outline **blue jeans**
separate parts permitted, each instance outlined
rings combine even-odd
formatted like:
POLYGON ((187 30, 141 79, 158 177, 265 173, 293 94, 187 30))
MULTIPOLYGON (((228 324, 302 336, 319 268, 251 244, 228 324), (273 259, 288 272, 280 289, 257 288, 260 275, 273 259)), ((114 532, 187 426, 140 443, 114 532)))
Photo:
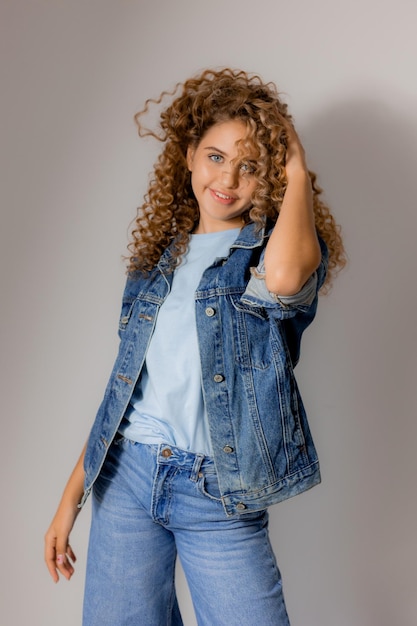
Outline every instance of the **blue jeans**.
POLYGON ((189 587, 199 626, 288 626, 289 622, 283 597, 281 578, 268 537, 268 511, 226 517, 220 498, 214 464, 210 458, 184 451, 169 445, 151 445, 134 443, 124 438, 118 438, 112 445, 93 492, 93 512, 88 555, 83 626, 179 626, 183 624, 177 602, 174 581, 176 556, 178 552, 189 587))

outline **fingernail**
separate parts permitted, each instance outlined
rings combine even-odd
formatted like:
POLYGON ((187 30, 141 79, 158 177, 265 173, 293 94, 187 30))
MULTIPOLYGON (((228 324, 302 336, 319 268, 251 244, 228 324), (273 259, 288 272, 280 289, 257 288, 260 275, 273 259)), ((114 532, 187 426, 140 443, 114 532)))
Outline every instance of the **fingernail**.
POLYGON ((63 564, 64 560, 64 555, 60 554, 58 554, 56 558, 57 565, 58 564, 60 565, 63 564))

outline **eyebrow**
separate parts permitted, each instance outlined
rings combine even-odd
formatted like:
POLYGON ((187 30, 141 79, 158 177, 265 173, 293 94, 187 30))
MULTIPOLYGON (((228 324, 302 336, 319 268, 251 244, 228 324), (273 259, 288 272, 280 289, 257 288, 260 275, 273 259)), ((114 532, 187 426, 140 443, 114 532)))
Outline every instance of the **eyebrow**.
MULTIPOLYGON (((211 152, 215 152, 220 154, 223 156, 227 157, 229 155, 220 149, 214 146, 208 146, 204 148, 204 149, 211 152)), ((256 164, 257 160, 254 158, 246 157, 245 161, 252 164, 256 164)))
POLYGON ((205 150, 218 152, 220 154, 224 156, 227 156, 227 154, 218 148, 214 146, 208 146, 204 148, 205 150))

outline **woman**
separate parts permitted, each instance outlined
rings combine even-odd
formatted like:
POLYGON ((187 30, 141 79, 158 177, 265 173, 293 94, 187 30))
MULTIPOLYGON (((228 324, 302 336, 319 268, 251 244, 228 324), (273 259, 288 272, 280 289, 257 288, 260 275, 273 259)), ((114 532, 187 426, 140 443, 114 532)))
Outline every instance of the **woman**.
POLYGON ((245 72, 227 69, 218 71, 208 70, 177 87, 181 91, 160 114, 161 135, 143 128, 141 119, 151 103, 160 104, 168 94, 149 102, 136 117, 140 135, 150 134, 164 143, 144 203, 139 209, 132 237, 127 279, 120 320, 120 348, 105 395, 86 445, 66 487, 58 510, 46 535, 45 558, 53 580, 73 576, 75 556, 68 539, 79 510, 90 492, 94 495, 84 605, 84 626, 125 624, 182 625, 174 584, 175 559, 179 555, 190 589, 199 625, 289 625, 280 575, 268 537, 268 507, 320 482, 319 463, 292 368, 298 363, 301 334, 315 316, 318 292, 345 261, 340 233, 305 162, 305 154, 286 108, 273 85, 245 72))

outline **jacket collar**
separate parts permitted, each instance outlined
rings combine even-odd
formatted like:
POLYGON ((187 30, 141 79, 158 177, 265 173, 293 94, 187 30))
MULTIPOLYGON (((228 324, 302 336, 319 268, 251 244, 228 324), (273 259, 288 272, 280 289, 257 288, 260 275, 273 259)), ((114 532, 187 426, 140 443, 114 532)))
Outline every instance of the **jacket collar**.
POLYGON ((243 227, 239 234, 237 238, 231 247, 234 248, 246 248, 248 249, 257 247, 263 244, 264 240, 267 236, 265 233, 265 227, 263 227, 259 230, 257 230, 255 223, 251 222, 243 227))
MULTIPOLYGON (((257 231, 255 223, 250 222, 241 229, 237 238, 231 247, 231 249, 237 248, 252 249, 261 246, 268 235, 265 234, 265 226, 258 230, 257 231)), ((172 267, 172 259, 171 244, 163 253, 157 265, 160 270, 164 273, 172 267)))

